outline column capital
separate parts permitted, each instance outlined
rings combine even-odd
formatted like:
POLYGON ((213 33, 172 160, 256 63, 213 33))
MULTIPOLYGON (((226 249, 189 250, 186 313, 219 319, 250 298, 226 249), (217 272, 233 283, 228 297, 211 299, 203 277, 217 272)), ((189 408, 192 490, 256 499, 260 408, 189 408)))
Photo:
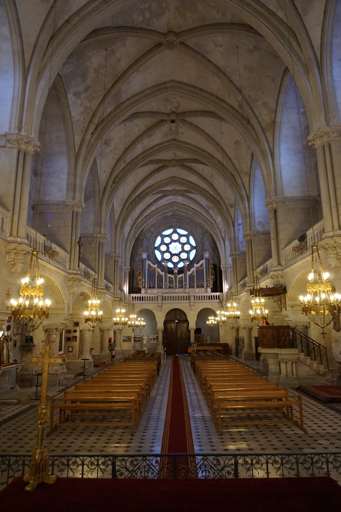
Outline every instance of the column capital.
POLYGON ((0 135, 0 147, 4 148, 22 150, 31 154, 40 151, 40 144, 38 140, 33 136, 25 133, 13 132, 7 132, 4 134, 0 135))
POLYGON ((58 326, 59 327, 52 326, 48 326, 43 329, 46 334, 50 336, 53 335, 58 335, 62 332, 63 328, 64 327, 58 326))
POLYGON ((341 142, 341 128, 340 124, 335 126, 323 126, 316 130, 312 131, 308 137, 308 141, 309 145, 311 145, 316 148, 327 143, 336 142, 341 142))
POLYGON ((265 204, 266 207, 270 210, 274 210, 278 208, 279 206, 283 206, 285 203, 285 199, 282 197, 274 197, 266 199, 265 204))

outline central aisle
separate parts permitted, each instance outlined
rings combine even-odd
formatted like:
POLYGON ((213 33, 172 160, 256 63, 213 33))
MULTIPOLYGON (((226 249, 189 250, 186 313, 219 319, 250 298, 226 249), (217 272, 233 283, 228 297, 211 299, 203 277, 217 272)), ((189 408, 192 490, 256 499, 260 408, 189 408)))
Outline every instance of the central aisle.
POLYGON ((173 356, 169 386, 167 409, 161 451, 161 453, 194 453, 194 450, 190 420, 186 394, 180 361, 178 356, 173 356))

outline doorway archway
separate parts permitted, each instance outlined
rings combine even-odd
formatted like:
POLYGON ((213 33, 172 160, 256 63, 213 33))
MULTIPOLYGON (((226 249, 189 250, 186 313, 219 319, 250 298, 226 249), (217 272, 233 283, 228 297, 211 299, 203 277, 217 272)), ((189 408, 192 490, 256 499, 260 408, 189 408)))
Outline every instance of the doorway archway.
POLYGON ((164 321, 164 339, 166 350, 166 355, 186 354, 188 353, 189 339, 189 324, 186 313, 179 309, 172 309, 167 314, 164 321))

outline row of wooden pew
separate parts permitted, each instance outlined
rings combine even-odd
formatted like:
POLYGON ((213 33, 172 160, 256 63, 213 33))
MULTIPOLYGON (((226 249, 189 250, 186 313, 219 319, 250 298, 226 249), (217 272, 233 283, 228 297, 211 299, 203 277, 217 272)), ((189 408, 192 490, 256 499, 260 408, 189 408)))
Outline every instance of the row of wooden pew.
POLYGON ((84 381, 83 385, 76 385, 73 390, 65 392, 63 396, 51 399, 50 410, 50 435, 57 427, 76 426, 91 426, 95 428, 99 426, 130 426, 133 433, 158 376, 159 355, 155 353, 154 357, 129 357, 115 365, 103 371, 90 379, 84 381), (86 420, 79 422, 70 420, 78 417, 86 420), (113 416, 113 421, 103 421, 108 416, 113 416), (55 423, 55 412, 59 412, 58 417, 55 423))
POLYGON ((303 416, 302 399, 301 395, 290 394, 286 388, 279 388, 277 383, 271 383, 265 378, 235 361, 202 361, 195 361, 195 373, 218 430, 221 431, 223 423, 227 422, 228 426, 252 424, 257 426, 263 424, 292 423, 305 432, 303 416))

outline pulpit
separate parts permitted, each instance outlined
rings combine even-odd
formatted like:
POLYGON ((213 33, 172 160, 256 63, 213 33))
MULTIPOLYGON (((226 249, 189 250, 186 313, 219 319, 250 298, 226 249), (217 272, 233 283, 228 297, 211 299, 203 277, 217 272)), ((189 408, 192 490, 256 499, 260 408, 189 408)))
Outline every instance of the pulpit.
POLYGON ((262 348, 292 348, 292 343, 290 333, 290 325, 280 325, 278 326, 265 326, 259 327, 258 332, 258 346, 262 348))

